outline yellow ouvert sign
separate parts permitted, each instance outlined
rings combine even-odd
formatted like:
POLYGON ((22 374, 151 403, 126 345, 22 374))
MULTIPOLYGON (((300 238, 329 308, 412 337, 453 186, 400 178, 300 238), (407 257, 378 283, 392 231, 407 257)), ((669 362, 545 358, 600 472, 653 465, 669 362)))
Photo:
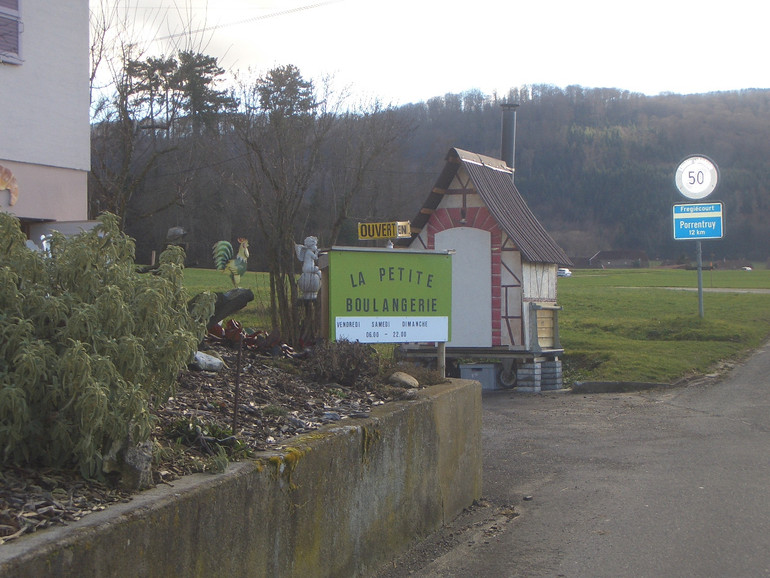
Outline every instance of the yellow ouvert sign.
POLYGON ((359 240, 385 239, 402 238, 408 238, 411 236, 410 221, 393 221, 395 222, 372 223, 358 223, 358 234, 359 240))

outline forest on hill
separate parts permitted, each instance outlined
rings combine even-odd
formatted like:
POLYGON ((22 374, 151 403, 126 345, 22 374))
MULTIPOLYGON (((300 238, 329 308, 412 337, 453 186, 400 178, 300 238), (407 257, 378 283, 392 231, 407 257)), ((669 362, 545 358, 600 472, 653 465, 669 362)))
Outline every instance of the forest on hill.
POLYGON ((271 260, 292 259, 285 246, 315 234, 321 246, 356 243, 356 223, 363 221, 408 220, 415 216, 443 167, 446 151, 454 147, 493 157, 501 156, 502 102, 516 102, 515 183, 537 217, 571 257, 588 257, 601 250, 644 250, 651 259, 694 258, 694 243, 673 240, 672 204, 685 202, 673 183, 676 167, 688 155, 706 155, 719 166, 719 185, 707 201, 724 203, 724 239, 703 242, 704 260, 767 260, 770 250, 770 90, 759 89, 692 95, 666 94, 647 96, 618 89, 533 85, 490 96, 474 90, 401 106, 352 106, 302 78, 294 66, 278 67, 251 83, 225 90, 212 89, 221 70, 206 56, 183 53, 171 69, 188 75, 165 86, 141 78, 157 79, 169 62, 134 62, 127 66, 125 88, 103 106, 92 122, 92 170, 89 191, 91 217, 106 210, 120 215, 125 230, 137 240, 137 261, 148 262, 151 251, 163 249, 170 228, 183 229, 189 265, 212 267, 211 248, 216 241, 248 237, 251 243, 250 268, 266 270, 271 260))
MULTIPOLYGON (((600 250, 622 249, 645 250, 650 258, 671 259, 694 255, 693 243, 673 240, 672 205, 689 201, 677 190, 674 179, 677 166, 687 155, 700 154, 711 158, 719 167, 719 184, 707 202, 721 201, 724 206, 725 238, 703 242, 704 258, 766 260, 770 251, 770 119, 770 90, 750 90, 685 96, 672 94, 648 96, 615 89, 587 89, 576 87, 531 86, 511 93, 507 99, 519 103, 515 147, 515 183, 536 215, 571 257, 588 257, 600 250)), ((500 103, 472 94, 447 96, 399 110, 402 114, 414 116, 416 129, 402 158, 405 165, 410 158, 423 163, 414 170, 427 170, 431 159, 437 172, 447 144, 498 158, 501 152, 501 116, 500 103)))

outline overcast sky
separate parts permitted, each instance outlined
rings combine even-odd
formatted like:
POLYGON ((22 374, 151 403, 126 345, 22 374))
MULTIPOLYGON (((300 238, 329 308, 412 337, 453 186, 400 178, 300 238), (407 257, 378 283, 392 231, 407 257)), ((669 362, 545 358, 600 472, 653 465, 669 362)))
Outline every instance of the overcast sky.
POLYGON ((578 85, 585 87, 612 87, 653 95, 663 92, 688 93, 770 87, 770 67, 766 64, 768 24, 755 0, 712 1, 658 0, 627 2, 620 0, 392 0, 385 2, 361 0, 131 0, 138 24, 149 22, 141 29, 153 52, 169 54, 173 35, 181 30, 179 14, 206 44, 199 51, 218 58, 221 66, 229 70, 264 72, 277 65, 294 64, 306 79, 332 74, 338 87, 348 86, 358 95, 396 105, 424 101, 434 96, 477 89, 491 96, 525 84, 578 85))

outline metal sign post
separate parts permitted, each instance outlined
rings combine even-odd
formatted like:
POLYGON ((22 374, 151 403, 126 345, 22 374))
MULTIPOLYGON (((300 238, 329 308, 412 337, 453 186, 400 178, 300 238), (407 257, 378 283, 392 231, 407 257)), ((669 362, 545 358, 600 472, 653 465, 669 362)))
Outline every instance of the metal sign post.
POLYGON ((698 286, 699 317, 704 318, 703 290, 702 271, 702 245, 699 239, 696 243, 697 278, 698 286))
MULTIPOLYGON (((722 203, 717 203, 673 205, 674 240, 696 240, 696 248, 699 310, 700 317, 704 318, 702 268, 702 240, 723 238, 722 203)), ((718 169, 715 163, 703 155, 693 155, 684 159, 678 167, 675 176, 675 183, 681 194, 691 200, 702 200, 714 191, 718 182, 718 169)))

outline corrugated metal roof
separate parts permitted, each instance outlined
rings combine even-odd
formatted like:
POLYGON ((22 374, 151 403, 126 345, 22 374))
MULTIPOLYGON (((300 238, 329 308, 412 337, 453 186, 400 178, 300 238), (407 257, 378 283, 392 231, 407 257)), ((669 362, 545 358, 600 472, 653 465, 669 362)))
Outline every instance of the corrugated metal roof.
MULTIPOLYGON (((443 170, 421 210, 412 222, 413 233, 418 234, 427 223, 432 213, 438 206, 446 190, 450 185, 461 165, 465 167, 480 197, 504 232, 510 237, 525 259, 531 262, 550 263, 561 265, 573 265, 567 255, 551 237, 534 215, 515 186, 512 179, 512 170, 501 160, 454 148, 448 152, 445 166, 443 170)), ((410 244, 408 238, 404 244, 410 244)))

